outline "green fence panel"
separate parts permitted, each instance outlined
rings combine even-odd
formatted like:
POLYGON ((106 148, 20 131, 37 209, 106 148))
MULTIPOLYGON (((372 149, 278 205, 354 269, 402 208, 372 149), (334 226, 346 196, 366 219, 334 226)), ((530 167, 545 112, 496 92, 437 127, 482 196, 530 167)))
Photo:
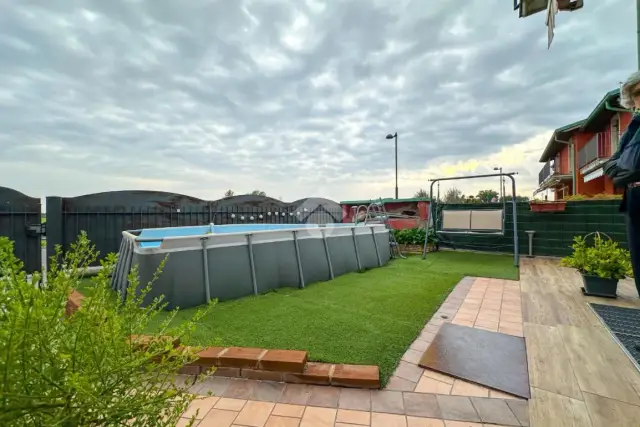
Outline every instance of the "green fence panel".
MULTIPOLYGON (((598 231, 609 236, 623 247, 627 249, 627 238, 624 214, 618 211, 620 200, 605 200, 601 201, 569 201, 564 212, 531 212, 528 202, 516 204, 518 224, 519 251, 522 256, 529 253, 527 231, 535 231, 533 242, 533 255, 562 257, 571 253, 571 247, 574 237, 598 231)), ((443 246, 471 250, 513 253, 513 228, 512 205, 508 204, 506 211, 505 231, 503 236, 497 235, 463 234, 440 233, 443 246)), ((489 204, 443 204, 443 209, 453 210, 486 209, 502 209, 502 204, 493 203, 489 204)))

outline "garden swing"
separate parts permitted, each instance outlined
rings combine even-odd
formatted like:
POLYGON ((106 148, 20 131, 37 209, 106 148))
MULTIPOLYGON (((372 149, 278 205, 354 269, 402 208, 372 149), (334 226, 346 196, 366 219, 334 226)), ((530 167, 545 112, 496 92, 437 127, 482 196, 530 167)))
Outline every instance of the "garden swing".
POLYGON ((514 264, 517 268, 519 263, 518 246, 516 200, 516 189, 514 173, 497 173, 491 174, 460 177, 442 178, 431 180, 429 214, 427 231, 423 249, 423 259, 426 259, 428 250, 428 236, 434 233, 440 238, 447 235, 475 235, 504 237, 506 226, 506 204, 503 197, 503 204, 501 209, 491 208, 482 208, 482 205, 469 205, 470 209, 447 209, 439 203, 440 197, 439 191, 440 181, 480 178, 495 177, 509 177, 512 182, 512 189, 513 195, 511 203, 513 212, 514 248, 514 264), (435 200, 433 196, 433 185, 438 182, 438 194, 435 200))

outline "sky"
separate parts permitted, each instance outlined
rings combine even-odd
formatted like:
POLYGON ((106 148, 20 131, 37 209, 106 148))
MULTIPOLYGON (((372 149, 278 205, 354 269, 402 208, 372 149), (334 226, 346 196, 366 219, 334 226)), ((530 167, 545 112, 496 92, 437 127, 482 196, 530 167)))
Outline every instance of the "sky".
MULTIPOLYGON (((544 12, 521 20, 509 0, 452 0, 439 2, 416 0, 86 0, 0 0, 0 186, 11 187, 34 197, 79 195, 112 190, 163 190, 211 200, 221 198, 228 188, 241 195, 257 189, 288 202, 306 197, 325 197, 336 201, 394 196, 394 141, 385 139, 386 134, 398 132, 399 197, 411 197, 432 178, 490 173, 495 166, 517 174, 518 194, 530 196, 537 184, 540 156, 554 129, 586 117, 604 95, 637 68, 635 2, 627 0, 586 1, 583 10, 558 14, 555 40, 548 50, 544 12)), ((467 194, 500 187, 498 178, 457 181, 455 186, 467 194)))

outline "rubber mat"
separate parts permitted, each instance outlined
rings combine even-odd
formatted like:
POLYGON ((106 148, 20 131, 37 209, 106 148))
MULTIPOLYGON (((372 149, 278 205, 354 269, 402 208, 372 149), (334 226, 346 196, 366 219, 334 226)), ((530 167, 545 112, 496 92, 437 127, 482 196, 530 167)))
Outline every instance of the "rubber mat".
POLYGON ((470 382, 527 399, 530 398, 529 378, 527 364, 526 350, 524 338, 448 323, 444 323, 423 355, 418 366, 442 373, 470 382))
POLYGON ((612 333, 640 370, 640 309, 636 309, 591 303, 589 304, 605 325, 612 333))

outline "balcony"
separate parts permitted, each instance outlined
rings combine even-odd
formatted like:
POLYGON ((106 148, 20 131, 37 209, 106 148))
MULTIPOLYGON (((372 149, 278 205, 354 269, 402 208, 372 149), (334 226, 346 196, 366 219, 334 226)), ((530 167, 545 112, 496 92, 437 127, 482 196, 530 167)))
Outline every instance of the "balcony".
POLYGON ((572 177, 570 173, 565 173, 560 171, 559 162, 556 160, 552 160, 545 163, 538 176, 539 185, 538 189, 534 193, 534 195, 547 189, 552 188, 560 184, 566 184, 571 182, 572 177))
POLYGON ((611 136, 609 132, 600 132, 592 137, 578 152, 578 164, 581 174, 585 175, 599 168, 611 155, 611 136))

